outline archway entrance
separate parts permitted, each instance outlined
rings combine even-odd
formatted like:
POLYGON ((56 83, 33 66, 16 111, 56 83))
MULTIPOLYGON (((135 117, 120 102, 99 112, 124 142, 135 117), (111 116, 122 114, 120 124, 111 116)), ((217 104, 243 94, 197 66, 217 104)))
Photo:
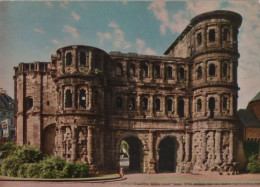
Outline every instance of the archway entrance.
POLYGON ((177 157, 178 143, 175 137, 166 137, 160 142, 159 147, 159 172, 162 171, 162 172, 165 171, 175 172, 176 170, 177 161, 177 157))
POLYGON ((54 150, 55 144, 56 127, 56 125, 54 124, 52 124, 48 126, 43 130, 42 141, 42 151, 47 154, 50 155, 52 155, 54 150))
POLYGON ((125 172, 141 172, 143 165, 142 167, 143 161, 143 146, 141 140, 136 137, 127 137, 122 140, 120 148, 121 149, 120 154, 120 164, 124 169, 125 172), (125 144, 127 144, 127 146, 122 146, 125 144))

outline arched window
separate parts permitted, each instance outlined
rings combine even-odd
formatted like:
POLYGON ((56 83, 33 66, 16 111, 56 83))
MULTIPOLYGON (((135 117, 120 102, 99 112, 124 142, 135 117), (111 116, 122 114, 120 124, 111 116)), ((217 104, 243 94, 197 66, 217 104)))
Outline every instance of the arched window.
POLYGON ((210 64, 209 67, 209 76, 215 76, 215 64, 210 64))
POLYGON ((167 102, 167 111, 172 111, 172 103, 173 105, 172 99, 168 99, 167 102))
POLYGON ((197 79, 203 78, 202 77, 202 67, 200 65, 197 69, 197 79))
POLYGON ((224 28, 223 31, 222 35, 223 33, 222 38, 223 36, 223 41, 228 41, 229 40, 228 37, 229 39, 228 35, 229 37, 229 32, 228 28, 224 28))
POLYGON ((29 96, 26 100, 26 109, 27 111, 31 109, 33 106, 33 99, 30 97, 29 96))
POLYGON ((142 79, 143 78, 147 78, 148 76, 148 66, 145 64, 143 64, 141 70, 142 79))
POLYGON ((178 113, 179 117, 184 117, 184 101, 185 100, 181 99, 178 101, 178 113))
POLYGON ((215 103, 215 98, 214 97, 210 97, 209 100, 208 109, 209 107, 210 113, 210 118, 213 118, 214 117, 215 103))
POLYGON ((202 104, 201 99, 198 99, 197 102, 197 112, 200 112, 202 108, 202 104))
POLYGON ((142 111, 143 110, 148 110, 148 99, 147 98, 143 98, 141 104, 142 111))
POLYGON ((69 51, 66 55, 66 65, 69 66, 72 64, 72 55, 69 51))
POLYGON ((201 32, 197 34, 197 44, 198 46, 202 44, 202 36, 201 32))
POLYGON ((226 110, 227 110, 228 99, 229 98, 225 97, 223 99, 223 109, 226 110))
POLYGON ((72 93, 70 89, 67 89, 65 95, 65 107, 67 108, 72 107, 72 93))
POLYGON ((135 65, 134 64, 130 64, 129 71, 129 73, 130 77, 136 76, 135 75, 135 65))
POLYGON ((81 91, 80 89, 80 101, 79 102, 81 107, 85 109, 86 109, 86 92, 83 88, 81 91))
POLYGON ((80 56, 79 54, 80 60, 80 66, 86 66, 86 53, 84 52, 80 52, 80 56))
POLYGON ((209 32, 209 41, 211 42, 215 41, 215 29, 210 29, 209 32))
POLYGON ((122 70, 123 72, 122 68, 122 65, 120 63, 116 65, 116 76, 121 77, 123 74, 122 70))
POLYGON ((129 100, 128 105, 128 109, 131 111, 135 110, 135 98, 133 97, 132 96, 129 100))
POLYGON ((172 78, 172 68, 173 67, 169 66, 167 68, 167 78, 170 79, 172 78))
POLYGON ((94 59, 96 59, 94 61, 95 65, 95 69, 101 70, 101 58, 97 55, 96 54, 94 59))
POLYGON ((224 63, 223 66, 222 70, 223 76, 227 76, 228 68, 228 67, 227 63, 224 63))
POLYGON ((155 75, 154 73, 155 77, 156 78, 160 78, 161 74, 160 76, 160 66, 155 66, 155 75))
POLYGON ((180 67, 179 70, 179 74, 180 80, 184 80, 185 76, 185 72, 183 67, 180 67))
POLYGON ((160 99, 158 98, 156 98, 155 101, 154 109, 156 110, 160 110, 160 99))
POLYGON ((123 103, 122 97, 118 96, 116 99, 116 108, 118 109, 122 109, 123 103))

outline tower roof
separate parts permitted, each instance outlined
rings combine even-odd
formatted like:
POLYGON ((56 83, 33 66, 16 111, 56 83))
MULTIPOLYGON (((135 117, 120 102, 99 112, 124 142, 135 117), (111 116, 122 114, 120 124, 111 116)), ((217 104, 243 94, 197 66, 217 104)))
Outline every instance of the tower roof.
POLYGON ((259 101, 260 101, 260 92, 258 92, 255 96, 250 102, 259 101))

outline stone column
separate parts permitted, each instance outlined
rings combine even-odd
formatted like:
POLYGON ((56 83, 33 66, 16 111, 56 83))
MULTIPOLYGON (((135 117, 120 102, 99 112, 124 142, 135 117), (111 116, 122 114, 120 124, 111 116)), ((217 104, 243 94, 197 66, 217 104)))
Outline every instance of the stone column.
POLYGON ((141 95, 139 92, 137 95, 136 111, 140 114, 141 110, 141 95))
POLYGON ((203 129, 201 132, 201 140, 202 138, 201 147, 201 157, 203 164, 206 160, 206 133, 203 129))
POLYGON ((178 117, 178 96, 175 96, 174 99, 174 105, 175 105, 174 109, 175 113, 174 111, 174 117, 178 117))
POLYGON ((155 170, 155 166, 156 162, 154 158, 154 133, 153 131, 149 131, 149 145, 148 143, 149 149, 149 160, 148 173, 152 174, 156 173, 155 170))
POLYGON ((231 163, 232 163, 233 159, 234 149, 234 134, 232 130, 231 129, 229 136, 229 155, 228 162, 231 163))
POLYGON ((79 110, 80 106, 80 90, 78 88, 77 92, 74 93, 77 94, 77 102, 76 100, 77 104, 77 107, 79 110))
POLYGON ((73 50, 72 55, 73 53, 72 64, 73 64, 75 69, 77 69, 78 65, 77 60, 78 59, 77 56, 77 46, 73 46, 72 48, 73 50))
POLYGON ((185 115, 183 116, 188 117, 190 116, 189 113, 189 109, 190 111, 189 106, 189 98, 186 98, 184 99, 185 103, 185 109, 184 107, 185 111, 184 110, 185 114, 185 115))
POLYGON ((186 132, 185 137, 185 162, 189 162, 190 160, 190 133, 186 132))
POLYGON ((86 91, 86 109, 90 108, 89 107, 89 88, 87 86, 86 91))
POLYGON ((230 43, 233 44, 233 27, 231 25, 230 30, 230 34, 228 40, 230 40, 230 43))
POLYGON ((223 114, 222 113, 222 105, 221 94, 218 94, 218 103, 217 107, 218 105, 218 110, 217 110, 219 115, 223 114))
POLYGON ((193 104, 192 109, 193 113, 192 116, 195 117, 197 112, 196 105, 196 98, 194 96, 193 100, 193 104))
POLYGON ((93 104, 92 101, 93 103, 92 99, 93 101, 92 92, 93 90, 91 86, 89 86, 89 110, 92 110, 92 105, 93 104))
POLYGON ((235 62, 231 61, 230 66, 230 82, 232 82, 233 84, 234 80, 234 63, 235 62))
POLYGON ((161 101, 163 102, 161 104, 163 116, 166 116, 166 110, 167 104, 165 95, 164 97, 163 95, 161 101))
POLYGON ((218 75, 218 80, 221 81, 222 81, 222 64, 220 59, 217 60, 218 66, 218 73, 217 71, 218 75))
POLYGON ((180 133, 177 137, 177 138, 179 145, 178 155, 177 160, 178 160, 178 164, 182 162, 183 160, 184 153, 183 152, 184 147, 183 144, 183 137, 180 133))
POLYGON ((234 114, 234 94, 232 93, 230 97, 230 116, 233 116, 234 114))
POLYGON ((154 113, 154 97, 152 94, 150 95, 149 104, 148 104, 149 106, 148 111, 150 108, 150 116, 153 117, 154 113))
POLYGON ((221 157, 221 131, 219 130, 217 130, 215 134, 215 156, 216 154, 215 164, 220 164, 222 162, 221 157))
POLYGON ((89 172, 92 176, 94 173, 94 166, 93 151, 93 127, 89 126, 88 129, 87 148, 88 161, 89 167, 89 172))
POLYGON ((202 28, 202 44, 204 48, 204 50, 207 46, 207 28, 205 23, 202 28))
POLYGON ((64 92, 64 87, 62 87, 61 90, 61 99, 60 97, 61 101, 61 105, 63 110, 64 110, 65 103, 64 92))
POLYGON ((73 86, 72 91, 72 109, 75 109, 76 103, 76 93, 77 95, 76 90, 75 86, 73 86))
POLYGON ((72 146, 71 151, 72 149, 71 154, 71 161, 75 161, 76 159, 76 137, 77 139, 76 134, 76 129, 77 127, 73 125, 72 127, 71 125, 72 131, 71 130, 72 134, 72 146))
POLYGON ((207 116, 207 96, 205 95, 203 95, 203 103, 204 105, 203 110, 204 116, 207 116))
POLYGON ((89 51, 89 71, 92 72, 93 72, 92 58, 92 51, 89 51))
POLYGON ((203 75, 204 77, 203 76, 204 80, 203 82, 206 83, 207 81, 207 62, 205 61, 203 62, 204 66, 204 70, 203 68, 204 72, 203 75))
POLYGON ((216 32, 217 30, 218 35, 216 39, 217 39, 217 43, 219 44, 217 44, 219 48, 222 44, 222 33, 221 24, 218 24, 217 27, 216 32))

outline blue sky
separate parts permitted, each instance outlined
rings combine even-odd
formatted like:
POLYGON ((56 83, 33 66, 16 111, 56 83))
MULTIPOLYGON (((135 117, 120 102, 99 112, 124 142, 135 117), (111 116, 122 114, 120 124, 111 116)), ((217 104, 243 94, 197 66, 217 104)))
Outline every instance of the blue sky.
POLYGON ((0 2, 0 86, 7 90, 9 95, 13 96, 13 72, 12 68, 20 62, 49 61, 51 55, 59 48, 67 45, 78 44, 94 46, 108 51, 135 52, 145 54, 163 55, 163 53, 174 40, 187 25, 191 18, 201 13, 218 9, 234 10, 243 16, 243 21, 239 35, 239 48, 241 56, 239 61, 238 78, 240 88, 239 95, 239 108, 245 108, 247 104, 260 90, 260 22, 260 4, 255 0, 250 1, 139 1, 117 1, 109 2, 101 1, 97 2, 91 1, 65 2, 61 1, 7 2, 0 2))

